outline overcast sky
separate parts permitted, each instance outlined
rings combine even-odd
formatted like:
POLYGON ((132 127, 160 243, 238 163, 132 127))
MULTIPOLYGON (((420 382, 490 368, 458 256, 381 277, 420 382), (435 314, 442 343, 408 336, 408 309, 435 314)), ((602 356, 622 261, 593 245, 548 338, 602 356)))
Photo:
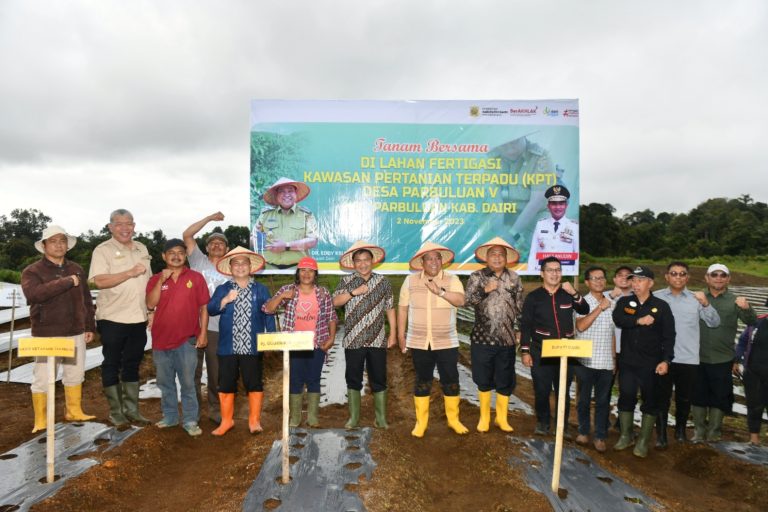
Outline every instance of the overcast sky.
POLYGON ((13 208, 38 208, 74 234, 102 227, 115 207, 133 210, 139 232, 160 228, 169 236, 178 236, 189 223, 219 209, 227 216, 224 224, 248 225, 249 103, 252 98, 311 99, 580 99, 581 203, 611 203, 622 214, 649 208, 655 211, 686 212, 708 198, 751 194, 755 200, 768 202, 765 184, 768 123, 768 2, 761 0, 729 1, 485 0, 213 1, 172 0, 78 1, 1 0, 0 15, 0 214, 8 215, 13 208))

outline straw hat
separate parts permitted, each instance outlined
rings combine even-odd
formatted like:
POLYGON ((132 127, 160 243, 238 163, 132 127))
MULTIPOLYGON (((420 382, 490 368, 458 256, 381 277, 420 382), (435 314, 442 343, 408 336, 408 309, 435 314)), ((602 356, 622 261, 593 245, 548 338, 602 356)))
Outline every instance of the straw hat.
POLYGON ((278 206, 277 197, 277 189, 284 185, 292 185, 295 187, 297 192, 296 203, 300 202, 310 194, 310 189, 305 183, 284 177, 280 177, 263 195, 263 199, 265 203, 275 206, 278 206))
POLYGON ((67 239, 67 250, 71 250, 76 245, 77 239, 73 236, 69 235, 63 228, 57 225, 51 225, 43 230, 41 240, 35 242, 34 246, 40 253, 44 253, 44 248, 43 241, 44 241, 58 234, 64 234, 67 239))
POLYGON ((423 270, 423 264, 421 258, 424 254, 433 251, 439 251, 442 257, 443 266, 449 264, 454 260, 454 252, 446 247, 432 242, 426 241, 411 259, 409 263, 411 269, 419 270, 423 270))
POLYGON ((500 237, 496 237, 491 240, 479 246, 475 251, 475 255, 478 260, 486 263, 488 250, 495 246, 504 247, 506 254, 506 264, 511 265, 516 263, 519 261, 520 255, 518 251, 512 246, 500 237))
POLYGON ((372 265, 376 265, 385 259, 385 250, 378 246, 374 245, 362 240, 359 240, 352 245, 341 257, 339 261, 340 266, 345 269, 354 269, 354 265, 353 256, 355 252, 362 249, 366 249, 372 253, 373 257, 372 265))
POLYGON ((217 270, 222 274, 232 276, 231 261, 234 257, 241 256, 247 256, 250 260, 251 263, 250 274, 254 274, 261 270, 265 265, 265 260, 262 256, 247 249, 241 246, 238 246, 227 253, 219 260, 216 266, 217 270))

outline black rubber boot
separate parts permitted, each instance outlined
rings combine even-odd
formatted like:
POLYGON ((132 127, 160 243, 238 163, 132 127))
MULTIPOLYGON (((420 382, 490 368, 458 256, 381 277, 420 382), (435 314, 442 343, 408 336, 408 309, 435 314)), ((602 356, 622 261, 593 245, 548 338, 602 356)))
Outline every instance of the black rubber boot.
POLYGON ((667 429, 668 419, 668 412, 659 412, 656 417, 656 449, 666 449, 668 445, 667 429))

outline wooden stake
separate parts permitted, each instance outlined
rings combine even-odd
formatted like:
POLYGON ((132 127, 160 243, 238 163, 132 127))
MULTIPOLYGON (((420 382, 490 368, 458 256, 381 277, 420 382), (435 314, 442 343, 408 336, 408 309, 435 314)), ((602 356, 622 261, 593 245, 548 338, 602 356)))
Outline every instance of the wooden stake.
POLYGON ((15 305, 16 291, 14 288, 11 293, 12 299, 11 316, 9 340, 8 361, 7 383, 10 384, 11 378, 11 367, 12 363, 13 343, 14 327, 15 319, 15 305))
POLYGON ((557 415, 556 438, 553 467, 552 490, 557 496, 559 489, 560 468, 561 464, 565 419, 565 409, 566 391, 567 374, 568 366, 567 364, 568 356, 560 356, 560 371, 559 382, 557 415))
POLYGON ((283 436, 282 441, 282 484, 288 484, 290 480, 289 471, 290 466, 289 463, 289 406, 289 377, 290 373, 289 354, 290 353, 287 349, 283 351, 283 403, 282 432, 283 436))
POLYGON ((54 417, 55 413, 55 390, 56 372, 55 357, 51 356, 47 356, 47 373, 48 377, 47 400, 47 444, 46 448, 47 453, 46 457, 47 463, 47 483, 54 483, 55 446, 55 438, 54 431, 55 421, 54 417))

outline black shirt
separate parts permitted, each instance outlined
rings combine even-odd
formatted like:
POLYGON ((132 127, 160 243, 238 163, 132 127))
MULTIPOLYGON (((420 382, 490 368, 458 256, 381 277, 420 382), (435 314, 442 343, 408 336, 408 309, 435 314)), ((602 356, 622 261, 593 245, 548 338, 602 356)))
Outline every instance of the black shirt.
POLYGON ((544 287, 540 287, 529 294, 525 299, 523 306, 520 324, 521 328, 521 351, 525 353, 529 351, 531 343, 541 344, 544 339, 574 338, 574 326, 573 311, 583 315, 589 313, 589 306, 585 299, 579 294, 572 296, 559 287, 554 294, 547 291, 544 287))
POLYGON ((636 366, 654 367, 662 361, 671 362, 674 357, 675 328, 673 314, 667 302, 656 297, 651 293, 643 304, 634 294, 619 299, 613 313, 613 319, 616 326, 622 329, 621 336, 621 351, 619 355, 619 362, 636 366), (637 320, 649 314, 655 319, 651 325, 638 325, 637 320))

